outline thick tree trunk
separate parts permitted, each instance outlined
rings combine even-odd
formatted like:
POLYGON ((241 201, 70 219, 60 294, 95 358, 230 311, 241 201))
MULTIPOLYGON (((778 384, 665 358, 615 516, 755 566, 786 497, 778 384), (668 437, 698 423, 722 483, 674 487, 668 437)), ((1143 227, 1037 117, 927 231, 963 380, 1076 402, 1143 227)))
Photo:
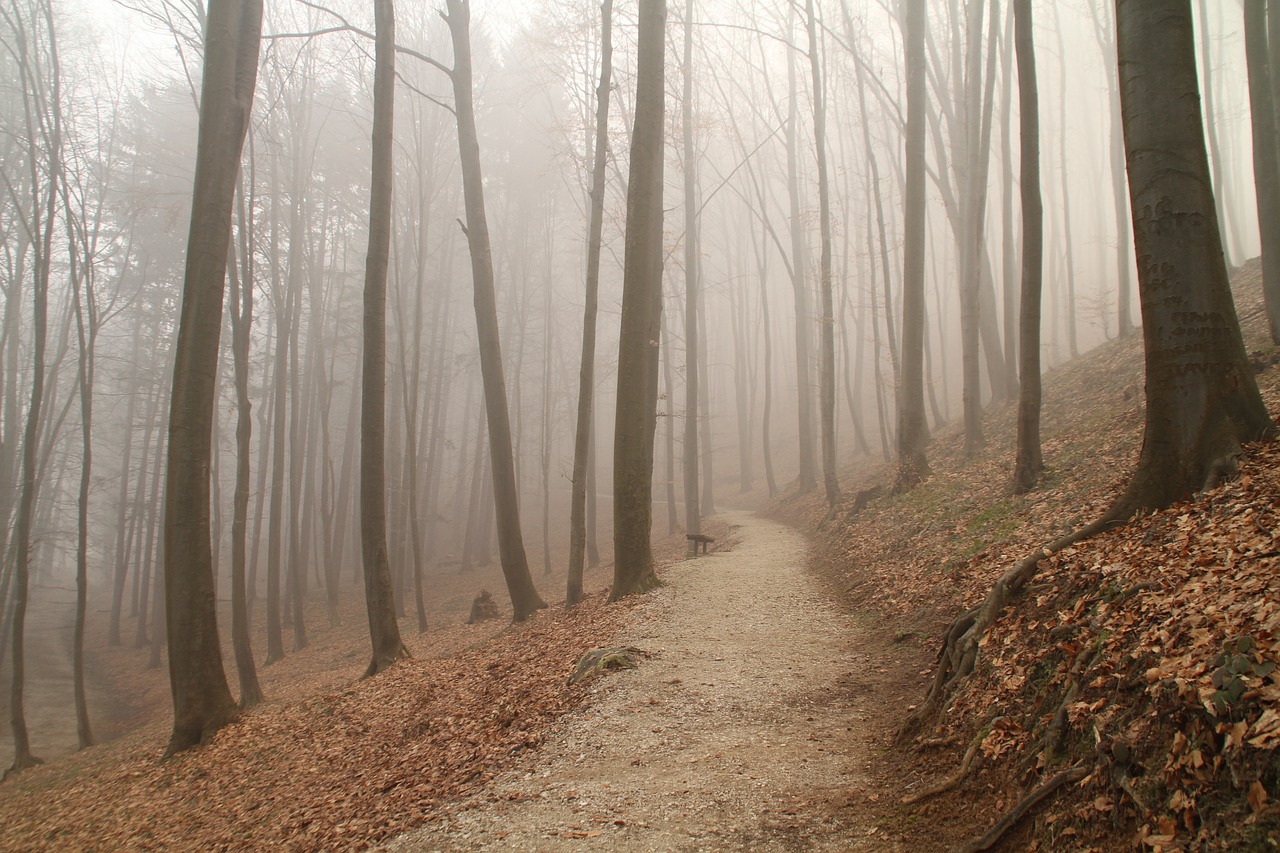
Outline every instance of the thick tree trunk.
POLYGON ((236 708, 225 678, 217 629, 209 521, 209 471, 214 382, 235 188, 256 82, 262 14, 261 0, 225 0, 211 4, 207 23, 199 137, 181 320, 176 348, 169 428, 167 484, 165 490, 165 586, 170 678, 175 720, 167 755, 206 742, 222 726, 236 717, 236 708))
POLYGON ((929 438, 925 416, 923 364, 924 332, 924 264, 926 244, 925 221, 925 161, 924 138, 926 119, 924 32, 927 22, 925 0, 905 0, 904 36, 907 71, 906 184, 904 207, 904 251, 902 361, 903 371, 902 382, 897 402, 898 488, 909 488, 930 474, 925 451, 929 438))
POLYGON ((570 516, 570 546, 566 604, 572 606, 581 602, 586 541, 586 517, 588 466, 594 406, 595 356, 599 282, 608 145, 608 121, 612 74, 612 0, 604 0, 601 6, 600 82, 596 90, 596 114, 587 247, 584 314, 575 435, 570 516))
POLYGON ((1033 489, 1043 468, 1040 437, 1041 388, 1040 345, 1040 303, 1043 262, 1043 213, 1040 183, 1038 94, 1034 47, 1031 0, 1013 0, 1013 6, 1019 94, 1023 263, 1021 293, 1021 324, 1018 337, 1021 346, 1019 365, 1020 390, 1017 423, 1017 446, 1013 481, 1015 493, 1024 493, 1033 489))
POLYGON ((365 676, 374 676, 410 654, 401 640, 396 614, 388 556, 385 499, 385 427, 386 295, 392 208, 393 168, 393 119, 395 67, 395 25, 393 0, 375 0, 375 57, 369 233, 364 292, 361 425, 360 521, 365 594, 372 652, 365 676))
POLYGON ((659 342, 661 337, 662 271, 664 80, 664 48, 665 0, 640 0, 636 99, 628 189, 622 312, 620 330, 614 452, 614 579, 611 601, 657 586, 650 540, 652 505, 653 450, 656 418, 659 342))
POLYGON ((467 226, 466 231, 471 255, 478 342, 488 424, 495 508, 498 521, 498 542, 502 568, 512 602, 515 621, 522 621, 546 604, 535 589, 530 573, 520 525, 516 476, 494 288, 493 263, 485 207, 478 139, 475 125, 470 38, 470 3, 466 0, 448 0, 444 16, 451 33, 455 61, 451 74, 454 90, 467 226))
POLYGON ((1120 517, 1140 509, 1162 507, 1214 482, 1233 468, 1242 443, 1275 433, 1275 429, 1261 401, 1243 344, 1228 283, 1206 154, 1196 76, 1190 0, 1117 0, 1117 36, 1124 131, 1136 254, 1138 258, 1146 366, 1147 409, 1142 450, 1132 482, 1111 513, 1120 517))

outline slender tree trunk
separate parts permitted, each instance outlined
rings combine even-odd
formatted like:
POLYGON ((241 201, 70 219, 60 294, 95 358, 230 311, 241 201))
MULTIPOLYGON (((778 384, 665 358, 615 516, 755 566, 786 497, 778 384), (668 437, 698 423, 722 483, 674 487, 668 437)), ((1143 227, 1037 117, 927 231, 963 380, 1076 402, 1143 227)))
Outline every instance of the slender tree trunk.
POLYGON ((262 14, 261 0, 227 0, 211 4, 206 32, 200 128, 181 321, 176 349, 169 430, 165 520, 166 614, 174 725, 167 755, 204 743, 222 726, 236 717, 236 708, 225 678, 217 631, 209 521, 209 475, 211 424, 214 412, 213 376, 217 355, 236 180, 256 82, 262 14))
POLYGON ((375 59, 369 235, 364 291, 362 376, 360 510, 362 554, 366 604, 372 649, 371 659, 364 676, 373 676, 410 654, 401 640, 396 614, 388 559, 385 500, 385 426, 386 296, 392 209, 393 167, 393 120, 395 65, 395 25, 393 0, 375 0, 375 59))
POLYGON ((1017 445, 1013 483, 1015 493, 1024 493, 1034 488, 1043 468, 1040 437, 1041 383, 1040 350, 1040 297, 1043 268, 1043 213, 1040 186, 1038 88, 1036 76, 1031 0, 1012 0, 1013 6, 1019 94, 1022 229, 1023 233, 1023 264, 1021 294, 1021 325, 1018 338, 1021 344, 1019 366, 1020 392, 1017 423, 1017 445))
POLYGON ((611 601, 657 586, 650 540, 652 505, 653 449, 656 417, 659 348, 655 344, 661 337, 662 275, 663 169, 665 0, 640 0, 636 100, 628 189, 623 296, 620 329, 614 459, 614 579, 611 601))
POLYGON ((834 327, 835 321, 832 276, 832 252, 830 188, 826 152, 826 113, 822 67, 819 53, 818 24, 813 0, 806 0, 806 17, 814 115, 815 150, 819 197, 820 240, 819 291, 821 304, 819 410, 824 488, 829 512, 834 512, 840 497, 836 468, 834 327))
POLYGON ((898 488, 905 489, 917 484, 930 473, 925 452, 929 437, 924 408, 923 350, 924 346, 924 258, 926 245, 925 220, 925 161, 924 138, 926 115, 924 32, 927 25, 926 0, 905 0, 904 36, 907 71, 906 186, 904 206, 903 348, 903 377, 897 404, 898 488))
POLYGON ((805 261, 809 254, 805 244, 799 191, 800 185, 798 142, 799 125, 798 86, 794 55, 788 51, 788 90, 791 94, 786 130, 787 174, 792 262, 791 267, 795 309, 795 330, 799 465, 798 487, 801 492, 809 492, 816 484, 816 464, 813 446, 813 436, 810 370, 810 326, 812 321, 805 261))
POLYGON ((229 284, 228 307, 231 321, 234 382, 237 405, 236 444, 236 473, 231 530, 231 573, 232 639, 240 692, 239 708, 247 709, 259 704, 263 699, 252 651, 246 583, 246 551, 247 521, 251 475, 250 470, 252 419, 248 385, 249 379, 250 330, 253 316, 253 292, 249 248, 251 241, 248 233, 252 220, 247 216, 242 190, 239 209, 240 247, 246 274, 242 285, 233 254, 228 263, 229 284))
POLYGON ((1017 239, 1013 225, 1012 113, 1011 104, 1016 72, 1012 67, 1014 12, 1011 2, 1006 20, 1006 30, 1001 46, 1001 60, 1004 82, 1001 91, 1001 157, 1002 169, 1001 192, 1002 255, 1001 262, 1001 293, 1005 371, 1006 382, 1005 395, 1010 400, 1019 399, 1018 334, 1018 297, 1020 276, 1015 281, 1015 269, 1017 265, 1017 239))
POLYGON ((665 320, 661 324, 661 356, 663 371, 664 398, 666 402, 666 411, 661 413, 665 423, 664 481, 668 518, 667 535, 674 535, 679 528, 678 501, 675 480, 676 451, 675 446, 674 385, 669 324, 665 320))
MULTIPOLYGON (((699 323, 699 246, 697 208, 697 162, 693 136, 692 75, 693 1, 686 0, 685 7, 683 63, 682 122, 685 227, 684 242, 685 301, 685 413, 683 437, 683 475, 686 533, 699 535, 701 516, 699 482, 699 323)), ((688 539, 688 557, 697 556, 698 542, 688 539)))
POLYGON ((601 36, 600 81, 596 91, 596 116, 587 247, 584 314, 575 435, 570 515, 570 546, 566 604, 571 607, 581 601, 586 540, 586 517, 588 466, 594 408, 595 356, 600 264, 608 148, 608 121, 612 74, 612 0, 603 0, 601 7, 601 36))
POLYGON ((1244 0, 1244 17, 1255 185, 1261 245, 1263 290, 1272 343, 1280 344, 1280 151, 1277 147, 1276 105, 1272 88, 1271 57, 1268 42, 1265 0, 1244 0))
POLYGON ((485 207, 478 139, 475 125, 470 38, 470 3, 466 0, 447 0, 444 16, 450 30, 454 52, 454 66, 450 74, 454 89, 467 225, 465 229, 471 254, 477 332, 488 422, 495 507, 499 528, 498 545, 504 575, 512 602, 515 621, 523 621, 546 604, 536 590, 530 574, 520 526, 516 474, 496 306, 492 256, 485 207))
MULTIPOLYGON (((1215 88, 1213 78, 1213 59, 1212 42, 1207 36, 1209 11, 1208 0, 1199 0, 1200 19, 1206 36, 1202 42, 1202 92, 1204 113, 1206 120, 1206 136, 1211 160, 1212 182, 1215 189, 1215 204, 1223 234, 1223 242, 1228 268, 1232 268, 1240 257, 1238 239, 1228 222, 1229 210, 1226 204, 1226 189, 1217 113, 1215 107, 1215 88)), ((1116 97, 1116 122, 1119 123, 1119 105, 1116 97)), ((1273 6, 1268 6, 1268 17, 1274 17, 1273 6)), ((1120 145, 1122 159, 1123 155, 1123 142, 1121 138, 1120 145)), ((1254 0, 1245 0, 1245 6, 1254 0)))

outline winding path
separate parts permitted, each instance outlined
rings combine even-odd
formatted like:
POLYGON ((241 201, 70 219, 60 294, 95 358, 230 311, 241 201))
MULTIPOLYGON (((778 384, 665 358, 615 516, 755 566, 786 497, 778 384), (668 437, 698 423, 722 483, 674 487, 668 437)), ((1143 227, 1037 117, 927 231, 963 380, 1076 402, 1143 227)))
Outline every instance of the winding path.
POLYGON ((665 585, 642 606, 621 641, 649 655, 639 668, 598 679, 589 706, 567 720, 522 771, 509 773, 452 818, 401 837, 387 848, 394 851, 479 850, 575 851, 580 850, 894 850, 896 845, 873 829, 860 827, 855 806, 871 756, 862 725, 870 697, 857 670, 867 658, 851 648, 869 629, 833 606, 806 571, 808 543, 792 529, 749 513, 725 513, 738 541, 734 548, 678 563, 664 572, 665 585))

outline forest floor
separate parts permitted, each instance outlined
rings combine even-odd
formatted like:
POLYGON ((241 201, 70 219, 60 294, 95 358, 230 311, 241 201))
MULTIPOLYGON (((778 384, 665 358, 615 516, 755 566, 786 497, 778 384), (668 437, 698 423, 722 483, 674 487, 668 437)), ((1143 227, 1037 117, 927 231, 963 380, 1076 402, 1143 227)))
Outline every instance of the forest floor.
POLYGON ((903 668, 913 689, 920 687, 920 661, 881 635, 872 623, 841 611, 807 570, 810 550, 806 538, 788 526, 745 512, 724 512, 716 517, 731 528, 732 549, 673 564, 663 573, 664 586, 635 609, 615 642, 638 650, 639 666, 597 679, 589 702, 559 725, 546 747, 511 769, 448 818, 402 836, 384 849, 398 853, 434 850, 697 850, 720 849, 895 850, 876 825, 863 823, 858 806, 866 801, 872 735, 891 734, 879 709, 884 690, 901 691, 903 668))
MULTIPOLYGON (((1142 425, 1142 345, 1138 335, 1098 347, 1046 374, 1043 425, 1047 475, 1031 495, 1012 497, 1013 404, 997 402, 985 412, 987 450, 966 458, 958 423, 935 429, 928 481, 903 495, 872 492, 892 480, 889 464, 861 458, 840 473, 845 499, 831 520, 820 494, 783 493, 762 517, 729 511, 705 522, 713 553, 684 561, 681 532, 657 544, 663 588, 615 605, 604 604, 608 562, 587 574, 588 601, 572 612, 554 604, 524 624, 462 624, 479 589, 502 590, 496 565, 464 576, 442 565, 431 572, 429 631, 401 626, 414 657, 373 679, 359 680, 368 654, 362 606, 353 594, 332 628, 319 601, 309 609, 310 644, 260 672, 268 699, 202 748, 161 762, 169 726, 165 670, 147 668, 147 649, 108 648, 101 612, 91 622, 92 670, 127 713, 98 727, 116 739, 24 772, 0 785, 0 850, 392 849, 951 850, 984 832, 1045 782, 1071 776, 1003 835, 1004 850, 1271 850, 1280 841, 1280 441, 1248 446, 1237 480, 1047 558, 1026 594, 1013 602, 984 640, 976 671, 915 737, 894 742, 905 716, 922 700, 941 634, 955 614, 979 602, 1007 567, 1060 534, 1098 517, 1122 488, 1136 458, 1142 425), (576 686, 567 680, 582 653, 604 645, 639 648, 640 666, 576 686)), ((1237 306, 1269 410, 1280 413, 1280 373, 1265 333, 1256 260, 1236 274, 1237 306)), ((552 600, 564 576, 555 568, 538 586, 552 600)), ((759 490, 740 499, 756 508, 767 503, 759 490)))

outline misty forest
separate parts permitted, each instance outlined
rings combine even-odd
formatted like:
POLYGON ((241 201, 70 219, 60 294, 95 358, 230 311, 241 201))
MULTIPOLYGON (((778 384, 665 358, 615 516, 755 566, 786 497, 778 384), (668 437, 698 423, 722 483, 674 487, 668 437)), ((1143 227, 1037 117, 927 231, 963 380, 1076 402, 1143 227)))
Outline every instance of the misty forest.
POLYGON ((595 850, 1269 850, 1280 840, 1280 368, 1280 0, 433 0, 0 0, 0 689, 12 762, 0 788, 0 850, 595 850))

